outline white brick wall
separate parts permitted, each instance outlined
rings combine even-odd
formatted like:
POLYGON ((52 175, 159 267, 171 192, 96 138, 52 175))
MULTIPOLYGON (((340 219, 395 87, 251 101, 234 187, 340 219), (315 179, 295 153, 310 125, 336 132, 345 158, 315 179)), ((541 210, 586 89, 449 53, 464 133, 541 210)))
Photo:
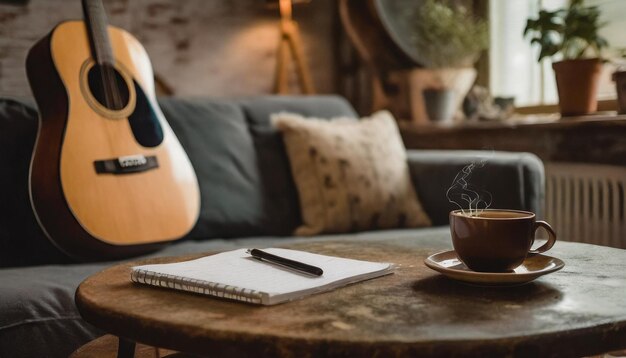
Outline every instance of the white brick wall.
MULTIPOLYGON (((242 96, 269 93, 272 87, 274 64, 274 53, 278 38, 278 9, 266 9, 262 0, 104 0, 111 24, 122 27, 134 34, 145 46, 151 58, 155 70, 175 91, 176 95, 213 96, 242 96)), ((29 48, 62 20, 82 18, 80 0, 30 0, 26 6, 0 5, 0 96, 30 96, 24 66, 25 57, 29 48)), ((301 24, 305 49, 318 91, 323 93, 334 92, 333 68, 334 64, 332 30, 336 3, 332 0, 315 0, 309 4, 296 7, 294 16, 301 24)))

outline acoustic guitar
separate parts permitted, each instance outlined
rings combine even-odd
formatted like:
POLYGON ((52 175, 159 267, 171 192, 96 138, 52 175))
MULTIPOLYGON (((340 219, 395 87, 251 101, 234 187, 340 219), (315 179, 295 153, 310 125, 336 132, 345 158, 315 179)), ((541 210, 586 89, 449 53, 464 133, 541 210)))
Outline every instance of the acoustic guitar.
POLYGON ((148 252, 189 232, 197 220, 200 204, 198 183, 191 163, 157 105, 152 68, 145 49, 131 34, 119 28, 108 25, 101 0, 82 0, 85 21, 69 21, 59 24, 30 50, 26 63, 28 78, 40 112, 39 130, 30 168, 30 197, 37 219, 45 233, 57 247, 72 257, 83 260, 114 259, 148 252))

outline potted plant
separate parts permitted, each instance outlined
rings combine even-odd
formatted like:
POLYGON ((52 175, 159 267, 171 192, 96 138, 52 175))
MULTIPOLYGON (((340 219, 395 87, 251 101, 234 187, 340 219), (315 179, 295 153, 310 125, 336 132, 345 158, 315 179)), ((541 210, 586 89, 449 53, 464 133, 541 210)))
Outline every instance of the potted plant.
POLYGON ((572 0, 569 7, 558 9, 554 11, 541 10, 537 19, 528 19, 524 32, 524 36, 531 35, 531 44, 537 44, 540 48, 538 63, 548 56, 558 60, 552 64, 555 74, 559 100, 560 112, 564 116, 588 114, 597 111, 597 93, 603 62, 601 55, 602 49, 608 46, 607 41, 597 33, 604 24, 600 22, 600 12, 596 6, 585 6, 584 0, 572 0))
POLYGON ((482 51, 488 48, 489 40, 488 25, 486 21, 474 17, 466 7, 462 6, 459 2, 427 0, 420 5, 416 7, 411 17, 412 31, 410 38, 412 45, 418 49, 422 64, 434 74, 434 81, 429 87, 424 89, 423 93, 426 110, 431 120, 441 120, 445 121, 451 119, 476 78, 476 72, 473 66, 482 51))

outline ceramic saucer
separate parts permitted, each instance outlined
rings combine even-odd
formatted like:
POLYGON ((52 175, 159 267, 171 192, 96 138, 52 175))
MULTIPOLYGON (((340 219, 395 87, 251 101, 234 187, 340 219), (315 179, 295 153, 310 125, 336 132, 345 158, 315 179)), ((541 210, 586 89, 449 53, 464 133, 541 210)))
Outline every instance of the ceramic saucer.
POLYGON ((425 265, 434 270, 439 272, 452 279, 473 284, 493 286, 506 286, 523 284, 531 281, 539 277, 559 270, 565 266, 564 262, 560 259, 545 255, 539 254, 525 259, 523 263, 511 272, 497 273, 471 271, 463 262, 461 262, 458 258, 454 250, 433 254, 424 260, 425 265))

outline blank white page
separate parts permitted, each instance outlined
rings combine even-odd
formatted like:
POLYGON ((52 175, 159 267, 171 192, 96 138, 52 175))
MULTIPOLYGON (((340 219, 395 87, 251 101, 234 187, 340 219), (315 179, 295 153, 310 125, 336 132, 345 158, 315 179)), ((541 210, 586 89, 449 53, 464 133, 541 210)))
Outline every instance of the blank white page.
POLYGON ((326 291, 347 284, 392 273, 394 268, 394 264, 372 262, 334 257, 287 249, 272 248, 263 250, 272 254, 319 267, 324 271, 323 275, 318 277, 304 274, 263 261, 254 258, 243 249, 234 250, 180 263, 147 265, 133 267, 133 270, 141 270, 155 273, 161 275, 170 275, 186 279, 197 280, 228 286, 232 286, 242 289, 257 291, 269 296, 269 302, 262 302, 266 304, 273 304, 303 296, 310 293, 326 291))

